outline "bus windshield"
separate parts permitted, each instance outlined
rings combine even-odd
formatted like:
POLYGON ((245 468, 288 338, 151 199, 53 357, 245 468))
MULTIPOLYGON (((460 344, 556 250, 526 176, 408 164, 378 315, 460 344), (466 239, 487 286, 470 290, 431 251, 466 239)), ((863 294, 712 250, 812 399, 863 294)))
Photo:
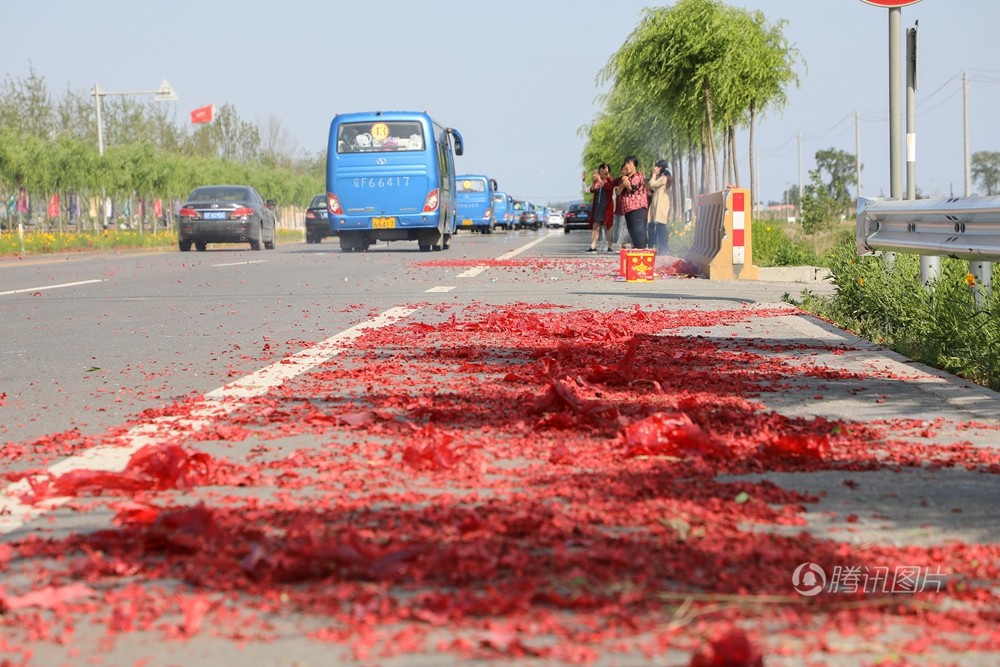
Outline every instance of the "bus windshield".
POLYGON ((486 182, 482 179, 460 179, 457 184, 459 194, 460 193, 465 192, 486 193, 486 182))
POLYGON ((423 151, 425 146, 422 123, 415 121, 388 121, 378 120, 374 122, 345 123, 339 126, 337 141, 337 153, 417 151, 423 151))

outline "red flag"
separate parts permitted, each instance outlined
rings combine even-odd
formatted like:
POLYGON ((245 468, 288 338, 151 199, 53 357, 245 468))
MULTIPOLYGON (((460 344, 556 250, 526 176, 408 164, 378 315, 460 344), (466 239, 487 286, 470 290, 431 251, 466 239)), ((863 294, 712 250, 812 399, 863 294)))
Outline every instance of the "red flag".
POLYGON ((215 109, 214 104, 212 104, 195 109, 190 112, 191 118, 191 123, 194 124, 211 123, 214 118, 215 109))
POLYGON ((60 201, 59 194, 58 193, 51 195, 48 205, 48 210, 47 210, 49 218, 55 218, 59 217, 60 213, 60 201))

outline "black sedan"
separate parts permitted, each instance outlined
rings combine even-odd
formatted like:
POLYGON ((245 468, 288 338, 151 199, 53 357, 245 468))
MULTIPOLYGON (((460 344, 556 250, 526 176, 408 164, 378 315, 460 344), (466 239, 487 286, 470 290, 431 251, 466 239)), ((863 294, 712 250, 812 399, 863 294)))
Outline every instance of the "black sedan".
POLYGON ((325 194, 318 194, 313 199, 306 211, 305 218, 306 238, 306 242, 310 244, 316 243, 320 243, 323 238, 337 235, 329 223, 328 216, 327 199, 325 194))
POLYGON ((579 203, 571 204, 564 215, 564 232, 568 233, 573 229, 590 229, 591 203, 579 203))
POLYGON ((275 248, 276 232, 276 220, 273 210, 253 187, 245 185, 213 185, 199 187, 193 190, 179 211, 179 249, 183 252, 190 251, 192 244, 199 251, 205 251, 208 243, 248 243, 251 250, 270 249, 275 248))

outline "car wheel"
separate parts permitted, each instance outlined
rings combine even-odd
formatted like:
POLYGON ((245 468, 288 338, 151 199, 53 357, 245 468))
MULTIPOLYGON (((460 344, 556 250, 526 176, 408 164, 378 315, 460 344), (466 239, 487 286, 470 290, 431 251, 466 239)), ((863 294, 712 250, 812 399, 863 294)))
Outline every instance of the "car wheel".
POLYGON ((272 250, 275 248, 275 241, 272 237, 272 241, 266 242, 264 244, 265 249, 272 250))
POLYGON ((568 227, 564 227, 564 232, 565 234, 569 234, 570 233, 570 229, 568 227))
POLYGON ((207 242, 201 241, 197 241, 194 245, 198 252, 203 252, 207 250, 207 242))
POLYGON ((251 238, 249 241, 250 250, 255 251, 259 251, 261 248, 260 239, 255 239, 251 238))
POLYGON ((179 250, 182 252, 190 252, 192 245, 192 240, 188 239, 179 240, 179 250))

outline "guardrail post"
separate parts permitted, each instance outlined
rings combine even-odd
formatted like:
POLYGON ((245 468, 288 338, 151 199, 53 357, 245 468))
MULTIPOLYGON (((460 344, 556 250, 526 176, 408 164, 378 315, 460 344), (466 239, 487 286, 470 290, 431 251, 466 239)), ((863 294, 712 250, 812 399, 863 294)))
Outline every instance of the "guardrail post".
POLYGON ((940 257, 923 255, 919 259, 920 266, 919 271, 921 284, 926 287, 931 283, 937 281, 940 277, 940 257))

